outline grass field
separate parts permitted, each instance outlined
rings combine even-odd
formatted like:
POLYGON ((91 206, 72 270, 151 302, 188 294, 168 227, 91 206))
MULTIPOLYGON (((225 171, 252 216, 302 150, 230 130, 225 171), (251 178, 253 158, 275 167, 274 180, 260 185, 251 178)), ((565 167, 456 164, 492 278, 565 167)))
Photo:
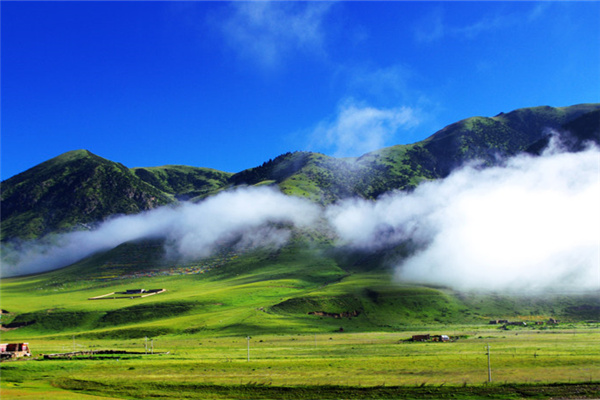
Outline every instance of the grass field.
MULTIPOLYGON (((207 337, 200 335, 166 335, 152 340, 154 354, 101 356, 69 360, 14 361, 2 363, 2 398, 33 398, 43 391, 46 398, 69 398, 71 392, 101 395, 108 398, 300 398, 305 395, 309 398, 432 398, 451 395, 468 398, 514 398, 529 397, 523 390, 528 387, 534 397, 549 398, 558 394, 562 397, 597 397, 600 389, 600 326, 581 324, 570 329, 556 329, 545 331, 523 329, 504 331, 483 326, 431 327, 431 333, 446 333, 460 339, 449 343, 422 343, 406 341, 415 332, 383 333, 345 333, 278 335, 207 337), (490 344, 492 383, 488 383, 487 349, 490 344)), ((132 351, 146 351, 146 339, 113 340, 53 339, 40 338, 29 342, 35 354, 94 349, 116 349, 132 351)))
POLYGON ((152 344, 155 354, 129 354, 60 360, 5 361, 0 365, 2 399, 21 399, 126 398, 131 399, 230 398, 234 399, 337 398, 600 398, 600 326, 597 313, 600 303, 597 295, 554 295, 530 297, 455 292, 449 289, 400 284, 371 256, 355 255, 345 258, 316 247, 290 245, 278 251, 260 251, 240 255, 231 253, 195 264, 171 265, 164 260, 148 269, 144 263, 162 249, 161 244, 146 243, 121 246, 111 252, 98 254, 67 268, 39 275, 1 280, 2 309, 11 313, 2 315, 2 325, 27 324, 19 329, 2 331, 2 342, 28 342, 37 359, 42 354, 95 350, 120 350, 139 353, 152 344), (87 300, 104 294, 142 288, 167 290, 155 296, 102 300, 87 300), (447 343, 419 343, 407 341, 413 334, 447 334, 458 340, 447 343), (529 322, 527 327, 503 327, 487 324, 492 318, 529 322), (546 321, 552 317, 562 319, 559 325, 532 325, 532 321, 546 321), (487 345, 491 348, 492 383, 488 382, 487 345), (168 269, 169 273, 157 273, 155 268, 168 269), (107 279, 112 274, 127 279, 107 279), (147 268, 148 276, 136 272, 147 268))

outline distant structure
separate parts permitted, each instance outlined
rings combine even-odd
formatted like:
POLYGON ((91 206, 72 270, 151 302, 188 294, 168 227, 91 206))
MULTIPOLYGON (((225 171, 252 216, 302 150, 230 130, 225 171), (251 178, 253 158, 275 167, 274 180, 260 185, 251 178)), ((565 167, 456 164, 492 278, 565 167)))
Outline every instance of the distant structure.
MULTIPOLYGON (((506 327, 507 325, 516 326, 527 326, 527 323, 523 321, 517 321, 513 322, 506 320, 501 320, 497 319, 499 320, 491 320, 490 319, 489 324, 493 325, 498 324, 502 324, 506 327)), ((559 324, 559 321, 553 318, 549 318, 549 319, 546 323, 549 325, 555 325, 559 324)), ((536 322, 532 322, 532 324, 539 325, 544 325, 544 321, 534 321, 536 322)))
POLYGON ((425 335, 413 335, 412 337, 412 341, 422 341, 420 342, 428 341, 431 339, 431 335, 427 334, 425 335))
POLYGON ((30 357, 31 355, 28 343, 6 343, 4 344, 0 344, 0 359, 4 360, 5 359, 24 357, 30 357))
POLYGON ((423 335, 413 335, 411 339, 414 342, 450 342, 451 340, 450 336, 446 335, 437 335, 425 334, 423 335))
POLYGON ((141 294, 146 292, 146 290, 144 289, 128 289, 130 290, 126 290, 125 294, 141 294))
POLYGON ((123 292, 113 292, 106 294, 90 298, 87 300, 99 300, 122 299, 128 298, 131 299, 137 299, 147 297, 153 295, 162 293, 166 291, 166 289, 145 289, 129 289, 123 292))

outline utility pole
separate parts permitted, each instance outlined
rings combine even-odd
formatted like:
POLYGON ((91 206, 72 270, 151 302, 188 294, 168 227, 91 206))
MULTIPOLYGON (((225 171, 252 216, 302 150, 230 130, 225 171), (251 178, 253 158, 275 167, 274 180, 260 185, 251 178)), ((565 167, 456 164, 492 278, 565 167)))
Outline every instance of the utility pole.
POLYGON ((487 347, 487 351, 488 369, 488 382, 492 382, 491 370, 490 353, 490 347, 488 342, 487 347))
POLYGON ((247 336, 247 359, 248 363, 250 359, 249 346, 250 338, 251 337, 247 336))
POLYGON ((153 339, 151 339, 151 354, 153 354, 153 349, 154 351, 153 344, 153 339))
POLYGON ((148 352, 148 339, 146 335, 145 340, 145 354, 149 353, 148 352))

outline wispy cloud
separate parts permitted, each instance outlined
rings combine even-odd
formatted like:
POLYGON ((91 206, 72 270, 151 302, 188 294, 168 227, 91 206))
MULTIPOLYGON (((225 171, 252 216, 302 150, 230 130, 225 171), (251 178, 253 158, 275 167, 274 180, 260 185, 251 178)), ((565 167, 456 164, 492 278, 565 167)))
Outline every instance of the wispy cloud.
POLYGON ((473 39, 481 35, 501 29, 507 29, 516 26, 525 22, 532 22, 538 19, 547 9, 547 5, 543 4, 537 4, 524 14, 498 13, 489 13, 484 15, 468 24, 460 25, 454 25, 446 21, 444 9, 440 7, 434 8, 428 16, 417 23, 414 30, 414 36, 416 41, 420 43, 430 43, 438 41, 448 37, 452 38, 473 39))
POLYGON ((326 42, 325 19, 332 7, 332 3, 312 2, 259 2, 231 2, 230 13, 222 23, 221 28, 228 44, 232 48, 243 58, 254 63, 263 68, 270 69, 276 68, 286 61, 293 54, 323 54, 326 42))
POLYGON ((411 81, 415 78, 416 72, 404 65, 398 64, 380 68, 368 67, 356 67, 343 69, 343 73, 348 82, 348 88, 353 97, 370 98, 378 102, 385 102, 404 103, 408 101, 414 100, 418 92, 411 87, 411 81))
POLYGON ((358 156, 385 146, 391 143, 400 129, 406 129, 416 126, 419 122, 416 111, 410 107, 378 108, 362 104, 358 104, 352 100, 344 102, 333 119, 321 122, 314 128, 310 135, 312 141, 311 146, 320 151, 324 151, 338 157, 358 156))

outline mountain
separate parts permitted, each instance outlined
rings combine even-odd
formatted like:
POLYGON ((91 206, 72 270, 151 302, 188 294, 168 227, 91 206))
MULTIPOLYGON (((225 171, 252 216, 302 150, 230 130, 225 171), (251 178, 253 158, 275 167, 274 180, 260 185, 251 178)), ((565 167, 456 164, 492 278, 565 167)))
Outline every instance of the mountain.
POLYGON ((1 212, 2 216, 2 241, 12 238, 32 239, 53 232, 62 232, 74 229, 84 229, 111 216, 121 214, 133 214, 148 210, 177 201, 208 194, 226 185, 228 178, 233 174, 209 169, 184 166, 170 166, 130 169, 121 164, 104 159, 86 150, 75 150, 63 154, 2 182, 1 212))
POLYGON ((172 196, 141 180, 124 165, 101 158, 84 149, 68 152, 36 166, 3 182, 1 202, 2 226, 2 240, 17 237, 26 239, 38 237, 51 232, 58 232, 95 223, 115 214, 133 214, 173 202, 172 196))
MULTIPOLYGON (((438 177, 445 177, 455 168, 463 164, 467 161, 478 159, 492 165, 501 157, 511 156, 526 150, 533 143, 548 136, 552 130, 564 131, 569 123, 589 113, 598 112, 599 104, 582 104, 576 106, 556 108, 546 106, 520 109, 507 113, 501 113, 492 118, 482 117, 472 117, 447 126, 425 140, 420 144, 429 158, 435 160, 430 171, 438 177)), ((593 124, 591 128, 596 131, 595 142, 599 143, 598 134, 600 126, 593 118, 588 121, 593 124)))
POLYGON ((391 190, 411 190, 421 181, 446 177, 453 170, 469 161, 480 160, 489 165, 493 165, 503 158, 525 151, 532 145, 541 141, 547 145, 549 137, 553 131, 562 132, 561 137, 570 143, 570 150, 581 149, 587 140, 600 144, 600 104, 582 104, 568 107, 555 108, 546 106, 520 109, 506 114, 502 113, 494 117, 472 117, 447 126, 424 140, 410 145, 398 145, 368 153, 358 158, 337 159, 320 154, 306 152, 286 153, 257 167, 246 170, 232 176, 232 184, 277 184, 284 193, 310 198, 321 203, 330 203, 346 197, 355 196, 374 198, 391 190))
POLYGON ((526 151, 539 154, 548 143, 551 131, 559 131, 571 150, 576 151, 587 141, 600 142, 600 104, 581 104, 568 107, 555 108, 546 106, 520 109, 492 117, 473 117, 451 124, 418 143, 388 147, 354 158, 339 159, 312 152, 289 152, 267 161, 259 166, 233 174, 206 168, 173 165, 169 166, 129 169, 121 164, 101 158, 85 150, 71 151, 41 164, 2 182, 1 210, 2 216, 1 236, 2 242, 14 238, 31 239, 50 233, 82 228, 116 214, 131 214, 179 201, 197 201, 225 189, 246 185, 277 185, 284 194, 307 198, 322 204, 329 204, 344 198, 355 196, 372 199, 392 190, 412 190, 422 181, 441 178, 468 161, 478 159, 491 166, 503 157, 526 151))

